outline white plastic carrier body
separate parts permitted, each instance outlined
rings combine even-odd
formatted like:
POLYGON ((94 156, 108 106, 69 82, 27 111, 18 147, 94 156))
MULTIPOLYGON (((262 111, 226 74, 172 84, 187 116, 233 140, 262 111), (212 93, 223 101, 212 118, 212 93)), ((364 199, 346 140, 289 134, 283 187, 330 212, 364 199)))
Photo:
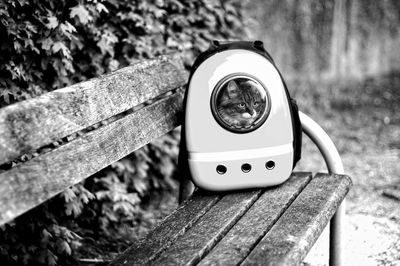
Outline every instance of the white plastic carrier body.
POLYGON ((288 100, 281 77, 272 63, 264 57, 252 51, 241 49, 232 49, 220 52, 213 55, 200 64, 193 74, 188 87, 185 115, 185 133, 188 156, 188 163, 193 182, 198 186, 206 190, 219 191, 271 186, 279 184, 287 180, 293 169, 293 135, 292 120, 288 100), (267 91, 270 98, 270 112, 264 123, 253 131, 246 133, 238 133, 232 132, 220 126, 213 115, 210 103, 213 91, 221 80, 235 73, 256 77, 259 82, 267 91), (242 169, 244 164, 249 164, 251 168, 248 172, 242 169), (219 165, 225 167, 225 173, 216 170, 219 165), (266 163, 271 161, 275 164, 271 167, 267 167, 266 163))

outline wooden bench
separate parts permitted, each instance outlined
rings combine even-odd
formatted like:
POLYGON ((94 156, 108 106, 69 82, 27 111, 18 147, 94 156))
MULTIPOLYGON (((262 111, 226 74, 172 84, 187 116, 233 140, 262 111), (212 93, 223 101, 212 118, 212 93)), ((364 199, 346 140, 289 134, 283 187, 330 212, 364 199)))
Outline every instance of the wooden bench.
MULTIPOLYGON (((178 126, 181 121, 182 103, 187 75, 179 55, 174 54, 144 61, 103 76, 58 90, 0 109, 0 165, 6 165, 11 161, 16 162, 14 166, 0 174, 0 224, 4 224, 59 193, 68 187, 79 182, 178 126), (50 144, 56 141, 60 144, 57 148, 50 144), (25 153, 26 160, 18 160, 25 153)), ((143 239, 116 258, 112 265, 189 265, 240 264, 285 265, 300 264, 350 189, 351 181, 347 176, 339 175, 318 174, 313 178, 310 173, 294 173, 289 180, 282 185, 271 188, 228 193, 210 193, 198 190, 143 239)))

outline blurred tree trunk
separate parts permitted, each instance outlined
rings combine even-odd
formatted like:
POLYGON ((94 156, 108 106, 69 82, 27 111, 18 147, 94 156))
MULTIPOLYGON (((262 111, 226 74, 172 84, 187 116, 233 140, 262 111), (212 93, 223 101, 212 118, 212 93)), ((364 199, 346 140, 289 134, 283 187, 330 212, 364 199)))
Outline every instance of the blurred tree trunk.
POLYGON ((400 54, 397 50, 400 45, 400 1, 396 0, 377 1, 371 0, 350 0, 304 1, 292 0, 272 1, 255 0, 246 2, 245 10, 250 38, 263 40, 266 47, 271 53, 286 78, 319 80, 324 79, 359 78, 396 71, 400 71, 400 54))

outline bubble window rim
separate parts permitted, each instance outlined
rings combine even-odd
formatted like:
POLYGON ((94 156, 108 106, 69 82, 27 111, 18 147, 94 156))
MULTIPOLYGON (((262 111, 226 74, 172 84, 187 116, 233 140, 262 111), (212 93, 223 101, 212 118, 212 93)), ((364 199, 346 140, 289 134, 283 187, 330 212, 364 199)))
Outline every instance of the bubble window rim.
POLYGON ((266 86, 258 79, 250 74, 238 72, 239 73, 234 73, 226 76, 219 81, 215 86, 213 90, 210 98, 210 102, 211 112, 214 118, 221 127, 230 132, 242 134, 251 132, 257 129, 263 125, 269 116, 271 109, 271 100, 270 95, 266 86), (261 86, 265 93, 266 103, 267 105, 263 113, 259 119, 255 120, 254 125, 248 128, 236 128, 232 127, 225 122, 220 116, 217 110, 217 97, 220 91, 224 86, 226 84, 230 81, 237 78, 241 78, 248 79, 252 81, 261 86))

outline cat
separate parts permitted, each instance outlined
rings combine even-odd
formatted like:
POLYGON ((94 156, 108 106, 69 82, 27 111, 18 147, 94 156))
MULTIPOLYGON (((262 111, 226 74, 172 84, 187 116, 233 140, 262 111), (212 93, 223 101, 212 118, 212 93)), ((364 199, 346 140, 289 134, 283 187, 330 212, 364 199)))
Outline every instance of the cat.
POLYGON ((234 128, 250 128, 257 119, 264 113, 265 107, 265 97, 262 96, 256 83, 250 80, 241 78, 234 79, 236 80, 231 80, 222 88, 217 99, 217 111, 220 117, 225 123, 234 128))

